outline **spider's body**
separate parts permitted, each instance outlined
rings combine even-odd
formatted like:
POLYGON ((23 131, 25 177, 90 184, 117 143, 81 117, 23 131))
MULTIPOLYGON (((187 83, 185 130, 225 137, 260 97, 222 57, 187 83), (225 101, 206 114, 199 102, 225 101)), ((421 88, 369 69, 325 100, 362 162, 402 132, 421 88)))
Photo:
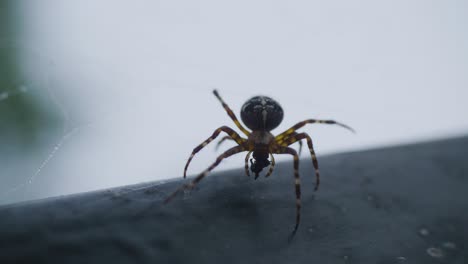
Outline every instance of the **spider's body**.
POLYGON ((279 104, 274 100, 268 97, 264 96, 255 96, 247 101, 241 108, 241 119, 245 125, 249 128, 254 131, 270 131, 277 127, 281 122, 283 118, 283 110, 279 104))
POLYGON ((297 152, 288 146, 296 142, 301 144, 301 140, 306 139, 311 156, 313 165, 315 169, 316 181, 315 191, 317 190, 320 182, 318 164, 311 139, 309 135, 305 133, 297 133, 296 130, 307 124, 313 123, 336 124, 353 131, 350 127, 332 120, 323 120, 309 119, 298 123, 275 137, 270 131, 277 127, 282 121, 284 113, 280 105, 274 100, 265 96, 256 96, 250 99, 242 106, 241 113, 241 118, 245 125, 253 131, 249 131, 242 126, 233 112, 220 96, 216 90, 212 91, 236 125, 248 138, 243 138, 231 128, 223 126, 215 130, 212 136, 193 149, 192 153, 187 162, 184 171, 184 179, 186 176, 187 169, 193 157, 204 147, 218 136, 221 132, 225 132, 228 136, 223 137, 218 144, 227 139, 235 141, 237 146, 230 148, 218 157, 215 162, 188 184, 181 187, 171 194, 165 201, 167 203, 181 191, 187 189, 191 189, 225 158, 240 152, 247 151, 245 159, 245 173, 250 176, 248 163, 251 153, 253 157, 250 161, 250 169, 255 175, 256 180, 260 172, 266 167, 271 166, 265 177, 270 176, 275 165, 273 154, 289 154, 293 156, 294 160, 295 191, 296 193, 296 224, 291 236, 292 237, 297 230, 300 220, 301 196, 299 172, 298 174, 299 158, 297 152))
POLYGON ((268 159, 269 155, 269 147, 274 140, 274 136, 268 131, 264 130, 258 130, 253 132, 249 135, 248 140, 254 145, 250 147, 254 150, 252 154, 254 161, 250 160, 251 164, 250 170, 255 173, 255 180, 263 169, 271 164, 268 159))

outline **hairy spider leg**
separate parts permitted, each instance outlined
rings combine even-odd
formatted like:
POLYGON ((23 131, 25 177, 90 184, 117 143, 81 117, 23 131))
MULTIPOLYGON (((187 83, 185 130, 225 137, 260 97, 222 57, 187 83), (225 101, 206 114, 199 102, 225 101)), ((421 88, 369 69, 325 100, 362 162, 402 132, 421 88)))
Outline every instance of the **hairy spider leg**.
POLYGON ((218 150, 219 147, 224 141, 229 140, 234 140, 229 136, 225 136, 219 140, 217 144, 215 149, 218 150))
POLYGON ((313 144, 312 140, 308 134, 306 133, 298 133, 300 134, 296 134, 293 136, 289 137, 283 141, 284 142, 280 144, 283 146, 288 146, 296 142, 301 142, 302 139, 306 139, 312 160, 313 165, 315 170, 316 180, 314 191, 317 191, 320 183, 320 173, 319 169, 318 162, 313 146, 313 144))
POLYGON ((299 157, 296 151, 293 149, 289 147, 279 147, 275 152, 275 153, 280 154, 289 154, 293 156, 294 166, 295 187, 296 199, 296 221, 294 229, 291 234, 289 238, 289 242, 292 239, 297 231, 300 222, 301 200, 301 190, 300 186, 299 167, 299 157))
POLYGON ((193 150, 188 160, 184 169, 184 173, 183 177, 186 178, 186 173, 189 165, 191 161, 195 155, 197 153, 212 141, 222 132, 224 132, 228 134, 236 143, 240 145, 244 143, 246 140, 239 136, 239 134, 232 129, 226 126, 222 126, 214 131, 214 133, 207 139, 199 145, 193 149, 193 150))
POLYGON ((275 139, 280 140, 290 136, 292 134, 298 129, 308 124, 318 123, 323 124, 335 124, 347 129, 354 133, 355 133, 354 129, 344 124, 337 122, 333 120, 321 120, 313 119, 309 119, 298 123, 282 133, 276 136, 275 139))
POLYGON ((246 156, 245 159, 245 171, 246 175, 250 177, 249 167, 248 163, 250 156, 253 151, 249 151, 246 156))
POLYGON ((271 162, 268 173, 264 176, 267 177, 269 177, 272 173, 274 169, 275 164, 275 160, 273 154, 270 153, 271 162))
POLYGON ((230 108, 224 101, 220 96, 217 90, 213 90, 213 93, 221 103, 223 107, 226 111, 227 113, 239 129, 247 136, 251 135, 250 134, 250 132, 241 125, 241 124, 234 113, 230 108))
POLYGON ((189 184, 185 184, 180 187, 170 195, 164 200, 164 204, 169 202, 180 192, 184 190, 189 189, 190 190, 194 188, 198 182, 199 182, 212 170, 224 159, 233 155, 240 152, 247 151, 244 147, 239 145, 229 149, 217 157, 216 161, 210 166, 196 177, 189 184))

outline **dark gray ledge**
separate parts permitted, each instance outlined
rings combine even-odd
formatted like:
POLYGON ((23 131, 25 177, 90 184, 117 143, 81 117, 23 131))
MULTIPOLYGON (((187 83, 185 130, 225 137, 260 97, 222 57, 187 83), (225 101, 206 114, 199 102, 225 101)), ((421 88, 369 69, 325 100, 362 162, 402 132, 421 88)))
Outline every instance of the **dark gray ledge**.
POLYGON ((178 180, 165 183, 147 183, 100 191, 4 206, 0 206, 0 263, 427 263, 468 263, 468 137, 412 145, 319 157, 322 176, 322 183, 318 192, 313 193, 314 177, 310 160, 305 158, 300 161, 303 196, 302 221, 294 240, 288 244, 287 239, 294 225, 295 203, 292 162, 279 163, 271 177, 254 180, 245 176, 242 169, 211 174, 201 182, 198 189, 178 197, 168 205, 163 205, 162 200, 183 182, 178 180))

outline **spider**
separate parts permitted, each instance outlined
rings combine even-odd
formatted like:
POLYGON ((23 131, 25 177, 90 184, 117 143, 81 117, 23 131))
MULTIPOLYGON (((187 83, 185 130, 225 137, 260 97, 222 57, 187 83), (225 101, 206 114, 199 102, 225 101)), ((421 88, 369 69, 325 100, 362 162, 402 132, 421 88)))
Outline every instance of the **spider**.
POLYGON ((220 132, 224 132, 228 135, 224 137, 218 142, 218 145, 227 139, 235 141, 237 145, 229 149, 217 157, 216 161, 192 180, 189 184, 184 184, 165 199, 164 203, 170 202, 179 192, 192 189, 212 170, 224 159, 241 152, 248 151, 245 160, 245 173, 250 176, 248 160, 252 154, 253 158, 250 161, 250 169, 255 175, 256 180, 263 168, 270 167, 264 177, 268 177, 272 174, 275 164, 275 160, 273 154, 288 154, 293 156, 296 200, 296 222, 290 238, 294 236, 298 228, 300 221, 301 199, 301 192, 300 179, 298 170, 299 164, 299 157, 296 151, 290 145, 297 142, 301 143, 301 140, 306 139, 315 171, 315 175, 316 181, 314 190, 317 191, 320 183, 320 175, 317 158, 314 150, 312 140, 307 133, 298 133, 295 131, 307 124, 317 123, 324 124, 335 124, 354 132, 352 128, 344 124, 331 120, 308 119, 298 123, 276 136, 269 132, 280 124, 283 118, 283 110, 279 103, 269 97, 263 96, 255 96, 245 102, 241 109, 241 118, 243 122, 252 132, 243 127, 234 113, 221 97, 216 89, 212 92, 220 102, 231 119, 247 138, 242 137, 230 127, 224 126, 217 128, 211 136, 196 147, 193 150, 185 165, 183 178, 186 178, 186 173, 189 165, 194 156, 202 149, 219 136, 220 132))

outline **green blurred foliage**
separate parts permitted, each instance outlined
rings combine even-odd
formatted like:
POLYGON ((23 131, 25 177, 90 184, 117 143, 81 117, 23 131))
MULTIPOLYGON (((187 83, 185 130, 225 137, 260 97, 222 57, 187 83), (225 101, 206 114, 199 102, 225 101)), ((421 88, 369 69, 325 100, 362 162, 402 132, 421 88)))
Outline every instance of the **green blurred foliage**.
MULTIPOLYGON (((13 47, 21 33, 20 15, 16 7, 17 1, 1 1, 0 3, 0 151, 4 151, 11 148, 30 148, 38 146, 41 142, 41 137, 37 136, 45 131, 43 130, 57 125, 57 115, 54 115, 52 111, 42 104, 27 90, 22 90, 25 84, 25 77, 21 73, 21 66, 18 58, 22 49, 13 47)), ((41 89, 41 87, 35 87, 35 89, 41 89)))

